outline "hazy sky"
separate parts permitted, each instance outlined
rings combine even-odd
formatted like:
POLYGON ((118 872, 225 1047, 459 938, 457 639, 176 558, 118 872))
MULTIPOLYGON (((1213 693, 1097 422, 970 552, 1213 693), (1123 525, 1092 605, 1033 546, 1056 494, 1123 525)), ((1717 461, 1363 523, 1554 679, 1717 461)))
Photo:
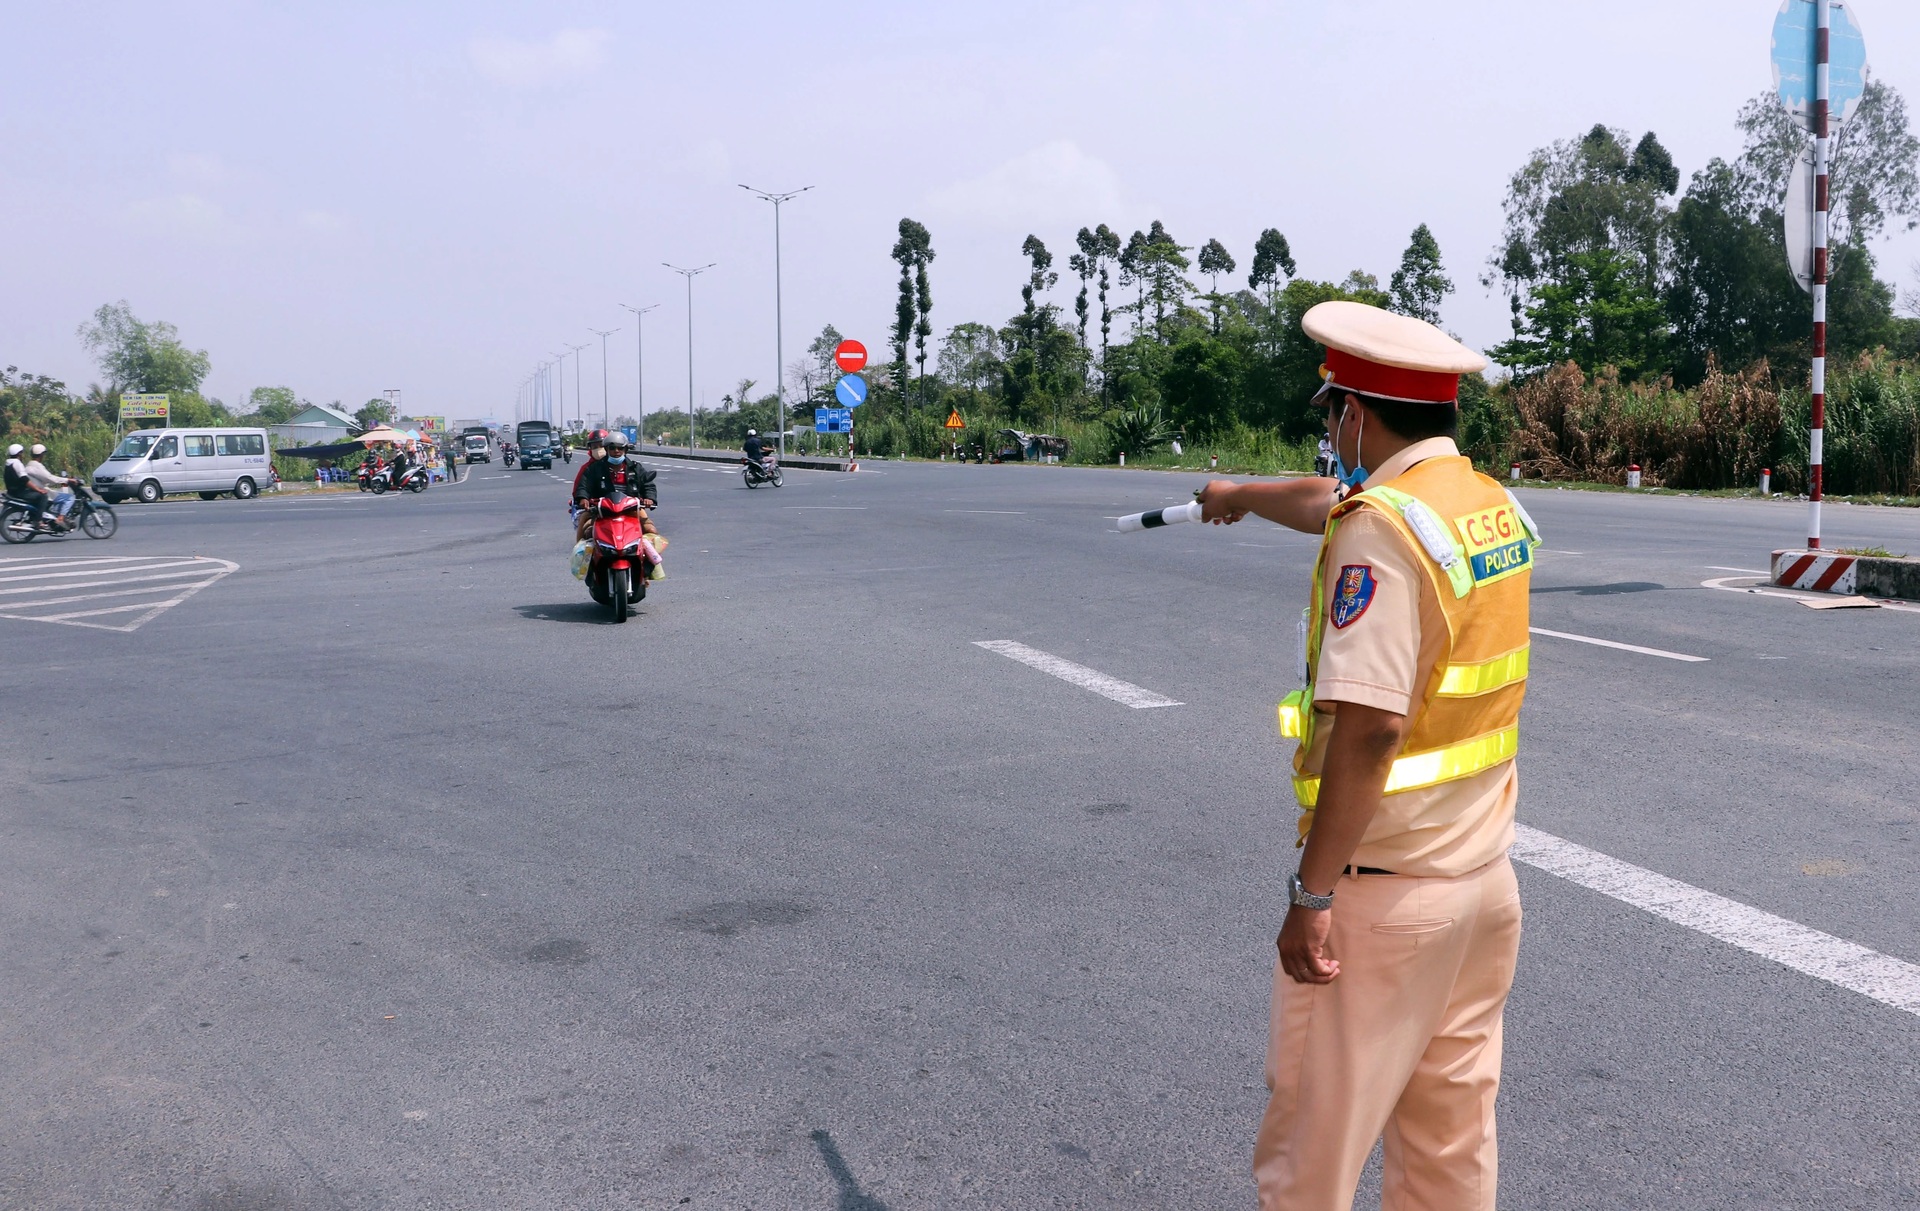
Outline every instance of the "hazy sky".
MULTIPOLYGON (((1023 237, 1034 232, 1055 251, 1063 279, 1053 298, 1070 308, 1072 234, 1103 221, 1126 233, 1159 217, 1184 244, 1219 237, 1246 269, 1258 230, 1280 227, 1306 275, 1336 279, 1357 266, 1386 278, 1416 223, 1431 224, 1459 289, 1444 311, 1448 325, 1482 348, 1507 336, 1506 306, 1476 282, 1497 235, 1505 180, 1533 148, 1603 123, 1661 136, 1687 177, 1711 156, 1737 153, 1736 107, 1771 84, 1767 53, 1775 0, 1241 3, 699 3, 16 4, 0 84, 0 360, 83 387, 98 377, 74 333, 97 305, 122 298, 212 355, 208 392, 233 402, 256 385, 287 385, 312 400, 358 402, 398 386, 409 413, 511 417, 518 383, 546 356, 581 341, 589 407, 601 402, 598 328, 608 328, 613 410, 633 410, 636 348, 627 304, 666 304, 646 318, 647 408, 685 405, 689 382, 683 281, 659 263, 720 264, 695 282, 695 394, 712 404, 743 375, 770 385, 774 373, 772 211, 736 186, 817 187, 784 210, 787 360, 827 321, 881 352, 894 298, 893 227, 906 214, 932 229, 935 331, 967 319, 1001 323, 1019 308, 1023 237)), ((1859 0, 1872 71, 1920 103, 1920 6, 1859 0)), ((1920 240, 1903 235, 1880 248, 1883 274, 1912 289, 1920 240)))

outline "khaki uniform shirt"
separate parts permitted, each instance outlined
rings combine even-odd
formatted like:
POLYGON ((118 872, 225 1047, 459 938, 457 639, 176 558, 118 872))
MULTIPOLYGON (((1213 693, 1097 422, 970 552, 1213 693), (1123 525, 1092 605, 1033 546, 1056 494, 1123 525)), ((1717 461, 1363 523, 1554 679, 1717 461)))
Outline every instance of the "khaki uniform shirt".
MULTIPOLYGON (((1342 518, 1329 551, 1321 610, 1323 635, 1315 686, 1315 742, 1307 757, 1307 769, 1320 771, 1336 720, 1320 706, 1347 701, 1410 717, 1419 708, 1421 691, 1446 649, 1447 620, 1423 561, 1428 557, 1408 544, 1396 530, 1364 509, 1342 518), (1338 568, 1370 564, 1377 586, 1369 604, 1342 628, 1331 623, 1332 601, 1339 587, 1338 568)), ((1431 787, 1386 795, 1353 857, 1353 864, 1424 877, 1452 877, 1467 873, 1503 855, 1511 844, 1518 785, 1515 763, 1509 761, 1469 777, 1431 787)), ((1459 454, 1451 438, 1433 438, 1413 444, 1372 472, 1364 487, 1385 484, 1425 459, 1459 454)))

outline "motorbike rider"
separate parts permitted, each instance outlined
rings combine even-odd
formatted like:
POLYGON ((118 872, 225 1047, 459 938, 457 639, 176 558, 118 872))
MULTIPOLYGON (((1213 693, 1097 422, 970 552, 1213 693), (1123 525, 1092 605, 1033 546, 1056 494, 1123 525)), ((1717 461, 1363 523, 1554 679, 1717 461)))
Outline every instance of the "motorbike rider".
POLYGON ((47 450, 46 445, 37 443, 28 450, 30 459, 25 466, 26 473, 33 484, 51 497, 51 520, 58 525, 66 526, 66 514, 74 505, 76 498, 71 488, 75 481, 63 476, 56 475, 46 468, 40 460, 47 450))
POLYGON ((766 451, 766 446, 759 437, 755 429, 749 428, 742 447, 747 459, 756 467, 761 468, 765 467, 762 461, 766 451))
POLYGON ((610 495, 617 487, 627 495, 638 498, 641 506, 639 517, 643 535, 650 547, 653 580, 665 578, 657 556, 668 545, 652 522, 647 510, 657 504, 652 496, 654 475, 628 454, 630 442, 624 433, 614 429, 601 437, 605 457, 597 452, 576 479, 575 498, 578 519, 577 538, 584 539, 591 531, 593 512, 591 503, 610 495))
POLYGON ((396 447, 393 459, 388 469, 390 486, 395 489, 400 488, 410 465, 410 460, 405 447, 396 447))
POLYGON ((28 473, 25 458, 25 447, 15 442, 8 447, 4 473, 5 494, 28 505, 36 528, 46 528, 46 493, 37 487, 28 473))

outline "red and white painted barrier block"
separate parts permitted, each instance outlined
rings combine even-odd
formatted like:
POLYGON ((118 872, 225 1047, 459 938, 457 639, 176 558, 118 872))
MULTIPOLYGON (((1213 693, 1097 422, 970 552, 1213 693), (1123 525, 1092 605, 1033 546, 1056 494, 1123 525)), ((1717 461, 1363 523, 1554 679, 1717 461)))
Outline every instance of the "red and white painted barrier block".
POLYGON ((1777 586, 1804 590, 1845 594, 1856 594, 1856 557, 1811 550, 1783 550, 1772 553, 1772 583, 1777 586))

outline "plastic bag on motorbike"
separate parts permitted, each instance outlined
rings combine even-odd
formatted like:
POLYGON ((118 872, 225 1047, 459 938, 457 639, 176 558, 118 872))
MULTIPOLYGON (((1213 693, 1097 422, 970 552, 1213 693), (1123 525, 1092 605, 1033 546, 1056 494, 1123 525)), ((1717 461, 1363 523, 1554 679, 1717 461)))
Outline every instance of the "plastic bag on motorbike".
POLYGON ((591 556, 591 542, 587 540, 579 540, 572 549, 570 564, 570 570, 573 577, 578 580, 584 580, 588 570, 591 556))

